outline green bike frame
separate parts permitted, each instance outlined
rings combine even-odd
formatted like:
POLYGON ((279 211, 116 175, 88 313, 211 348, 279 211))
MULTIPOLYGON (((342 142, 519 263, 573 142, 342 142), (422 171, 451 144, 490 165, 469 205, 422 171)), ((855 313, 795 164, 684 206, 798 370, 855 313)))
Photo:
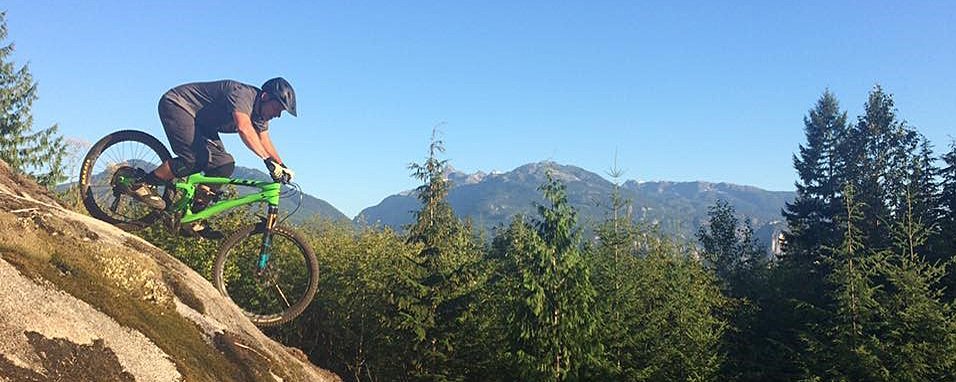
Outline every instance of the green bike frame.
POLYGON ((183 213, 180 223, 188 223, 205 219, 227 210, 244 205, 259 202, 265 202, 269 205, 267 216, 264 222, 266 229, 260 249, 257 271, 258 276, 262 276, 266 270, 270 256, 272 240, 272 230, 276 223, 281 185, 281 183, 217 177, 208 177, 198 173, 187 177, 185 182, 179 182, 175 184, 176 188, 184 192, 184 196, 178 200, 171 210, 176 211, 182 211, 183 213), (222 185, 229 184, 259 188, 260 192, 247 195, 239 198, 220 201, 196 213, 191 212, 192 203, 195 196, 196 186, 201 184, 212 185, 222 185))
MULTIPOLYGON (((270 211, 278 207, 281 183, 217 177, 208 177, 197 173, 187 177, 185 181, 176 183, 175 187, 183 192, 184 196, 177 201, 171 210, 183 212, 180 223, 188 223, 209 218, 222 212, 239 206, 259 202, 266 202, 270 207, 270 211), (220 201, 196 213, 191 212, 192 202, 195 196, 196 186, 201 184, 212 185, 222 185, 229 184, 259 188, 260 192, 254 193, 234 199, 220 201)), ((272 228, 270 223, 269 228, 272 228)))

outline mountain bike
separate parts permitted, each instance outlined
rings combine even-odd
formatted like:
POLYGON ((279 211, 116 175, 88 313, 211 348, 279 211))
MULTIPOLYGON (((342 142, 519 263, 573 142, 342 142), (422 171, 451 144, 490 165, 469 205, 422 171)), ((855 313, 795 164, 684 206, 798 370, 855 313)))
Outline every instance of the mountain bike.
POLYGON ((205 176, 199 172, 177 180, 172 187, 160 187, 157 191, 166 202, 167 209, 160 211, 149 208, 123 192, 136 179, 136 175, 151 171, 172 157, 165 145, 148 133, 132 130, 122 130, 108 135, 94 144, 84 159, 80 174, 80 191, 83 204, 92 216, 128 231, 135 231, 152 225, 161 219, 167 221, 166 228, 178 233, 181 225, 203 220, 237 207, 255 203, 264 203, 268 212, 256 223, 243 227, 225 238, 218 251, 213 268, 213 283, 220 293, 234 302, 253 323, 259 326, 272 326, 288 322, 302 313, 311 302, 317 290, 318 274, 317 260, 311 247, 301 234, 281 223, 299 209, 279 219, 279 201, 283 193, 298 193, 301 206, 301 189, 294 183, 286 183, 287 191, 283 191, 283 183, 205 176), (197 212, 191 211, 198 185, 222 186, 227 184, 259 189, 249 194, 216 202, 197 212))

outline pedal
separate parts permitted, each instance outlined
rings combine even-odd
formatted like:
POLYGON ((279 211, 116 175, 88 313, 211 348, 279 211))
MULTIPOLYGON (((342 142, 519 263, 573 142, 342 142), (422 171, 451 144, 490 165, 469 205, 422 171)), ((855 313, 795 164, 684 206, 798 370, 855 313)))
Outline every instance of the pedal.
POLYGON ((186 226, 181 226, 179 231, 182 236, 203 238, 211 240, 219 240, 223 239, 225 235, 221 232, 212 228, 205 223, 201 222, 197 222, 186 226))

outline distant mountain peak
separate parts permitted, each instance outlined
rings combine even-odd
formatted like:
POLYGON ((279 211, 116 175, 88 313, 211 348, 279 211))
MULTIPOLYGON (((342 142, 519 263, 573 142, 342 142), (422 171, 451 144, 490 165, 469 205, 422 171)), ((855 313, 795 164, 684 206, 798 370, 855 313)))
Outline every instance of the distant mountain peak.
MULTIPOLYGON (((522 165, 510 171, 485 173, 481 171, 470 174, 448 167, 445 175, 454 185, 449 191, 448 199, 456 213, 462 217, 469 217, 481 227, 488 229, 507 224, 515 214, 535 214, 534 204, 542 201, 539 187, 546 182, 548 173, 566 185, 569 199, 577 210, 582 221, 600 221, 606 213, 604 205, 615 191, 613 183, 598 174, 573 166, 548 160, 522 165)), ((752 219, 756 228, 779 225, 780 211, 786 202, 792 200, 794 193, 765 191, 755 187, 700 181, 677 182, 671 181, 646 181, 626 180, 618 191, 633 204, 635 218, 646 222, 659 223, 664 230, 690 238, 707 218, 708 207, 720 198, 734 204, 739 215, 752 219)), ((421 207, 413 189, 386 198, 380 204, 362 210, 357 219, 398 228, 410 223, 414 217, 412 212, 421 207)))
POLYGON ((600 176, 578 167, 571 165, 565 165, 549 160, 537 162, 522 165, 512 171, 494 175, 517 180, 531 179, 538 180, 539 184, 544 182, 548 174, 556 179, 566 183, 579 182, 587 182, 603 180, 600 176))
POLYGON ((460 171, 459 171, 450 165, 446 166, 444 174, 446 179, 452 182, 454 186, 458 186, 478 183, 482 181, 488 174, 482 171, 478 171, 470 174, 460 171))

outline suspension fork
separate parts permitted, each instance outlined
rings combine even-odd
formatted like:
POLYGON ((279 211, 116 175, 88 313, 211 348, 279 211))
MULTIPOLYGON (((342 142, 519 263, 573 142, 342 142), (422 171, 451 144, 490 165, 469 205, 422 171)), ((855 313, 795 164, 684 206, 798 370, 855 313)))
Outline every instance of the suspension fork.
POLYGON ((278 207, 273 205, 269 205, 267 215, 264 222, 265 226, 265 230, 262 243, 260 248, 259 257, 257 265, 257 275, 262 276, 267 268, 272 249, 272 237, 274 226, 275 228, 278 212, 278 207))

